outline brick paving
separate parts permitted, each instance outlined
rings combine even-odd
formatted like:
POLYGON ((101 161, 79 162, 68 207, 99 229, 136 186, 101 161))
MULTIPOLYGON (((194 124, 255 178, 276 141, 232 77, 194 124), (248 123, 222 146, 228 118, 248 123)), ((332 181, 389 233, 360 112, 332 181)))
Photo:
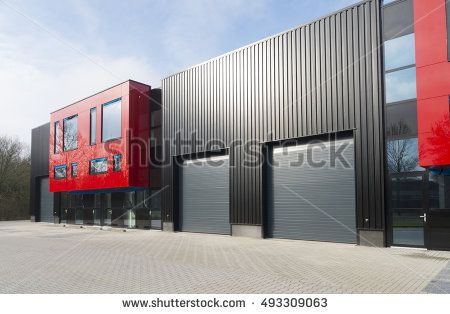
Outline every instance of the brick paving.
POLYGON ((449 276, 450 252, 444 252, 394 248, 371 248, 345 244, 267 239, 262 240, 225 236, 187 233, 168 233, 159 231, 135 230, 124 232, 117 230, 104 231, 91 228, 64 228, 58 225, 24 222, 0 222, 0 293, 431 293, 450 293, 449 276))

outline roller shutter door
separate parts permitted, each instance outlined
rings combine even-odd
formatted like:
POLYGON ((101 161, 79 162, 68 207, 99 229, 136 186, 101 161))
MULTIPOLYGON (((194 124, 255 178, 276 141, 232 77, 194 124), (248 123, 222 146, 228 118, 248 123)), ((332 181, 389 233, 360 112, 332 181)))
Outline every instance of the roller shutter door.
POLYGON ((229 160, 228 156, 221 156, 212 158, 191 160, 184 163, 181 168, 180 174, 181 226, 181 231, 226 234, 230 234, 229 211, 229 160))
POLYGON ((54 222, 53 211, 53 204, 54 200, 53 197, 53 193, 49 192, 49 179, 50 178, 46 177, 40 179, 40 221, 43 222, 48 222, 52 223, 54 222))
POLYGON ((302 145, 285 148, 275 148, 273 152, 272 165, 269 169, 269 178, 271 182, 269 194, 268 227, 269 236, 276 238, 281 238, 337 242, 356 243, 356 210, 355 187, 354 154, 354 146, 353 139, 325 143, 320 149, 317 145, 312 151, 312 161, 316 163, 323 160, 326 164, 320 167, 307 162, 307 145, 302 145), (343 149, 342 155, 345 159, 344 163, 338 158, 333 158, 333 152, 338 152, 343 149), (329 161, 335 159, 335 166, 329 161))

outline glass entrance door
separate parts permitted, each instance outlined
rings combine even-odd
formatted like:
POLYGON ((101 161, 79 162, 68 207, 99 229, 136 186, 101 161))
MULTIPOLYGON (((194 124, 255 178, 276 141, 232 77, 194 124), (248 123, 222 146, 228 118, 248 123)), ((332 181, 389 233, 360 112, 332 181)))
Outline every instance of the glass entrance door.
POLYGON ((425 183, 425 175, 422 173, 398 173, 396 174, 390 174, 390 200, 392 231, 392 245, 418 247, 425 247, 424 222, 425 209, 424 205, 425 183))

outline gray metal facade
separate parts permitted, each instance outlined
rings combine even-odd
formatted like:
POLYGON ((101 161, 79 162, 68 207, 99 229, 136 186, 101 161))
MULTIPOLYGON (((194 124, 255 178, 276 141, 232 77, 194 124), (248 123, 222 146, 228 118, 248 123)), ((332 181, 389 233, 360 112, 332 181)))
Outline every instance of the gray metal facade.
POLYGON ((214 158, 200 159, 187 161, 181 166, 180 186, 181 214, 181 231, 227 234, 230 234, 229 205, 229 160, 228 156, 214 158))
POLYGON ((54 197, 53 193, 49 192, 49 178, 47 177, 42 177, 44 178, 40 178, 39 182, 40 190, 40 207, 39 205, 40 213, 40 221, 43 222, 48 222, 53 223, 54 221, 54 217, 53 213, 54 209, 54 197))
MULTIPOLYGON (((310 23, 274 36, 229 53, 163 79, 163 137, 166 141, 164 154, 167 163, 180 156, 201 154, 212 150, 211 140, 219 140, 219 148, 230 150, 230 221, 235 224, 263 225, 266 208, 264 199, 265 183, 260 155, 263 143, 345 132, 354 132, 356 183, 356 206, 357 228, 367 230, 385 230, 384 205, 384 152, 380 29, 380 1, 368 0, 310 23), (245 165, 245 157, 253 162, 253 166, 245 165), (248 140, 254 141, 255 147, 249 149, 248 140)), ((164 221, 178 223, 179 208, 176 198, 176 167, 171 166, 164 169, 162 186, 168 186, 162 197, 164 221)))
POLYGON ((273 149, 272 166, 268 169, 271 182, 269 190, 268 227, 268 236, 279 238, 355 243, 357 239, 356 232, 356 203, 354 161, 354 147, 353 138, 324 144, 323 148, 315 145, 314 149, 306 144, 273 149), (340 149, 344 150, 340 158, 334 158, 333 152, 340 149), (308 151, 313 152, 312 156, 315 164, 307 162, 308 151))
POLYGON ((50 125, 51 124, 48 123, 32 129, 31 140, 31 164, 30 187, 30 215, 35 217, 36 221, 40 221, 40 179, 43 177, 48 177, 49 173, 49 147, 50 125))

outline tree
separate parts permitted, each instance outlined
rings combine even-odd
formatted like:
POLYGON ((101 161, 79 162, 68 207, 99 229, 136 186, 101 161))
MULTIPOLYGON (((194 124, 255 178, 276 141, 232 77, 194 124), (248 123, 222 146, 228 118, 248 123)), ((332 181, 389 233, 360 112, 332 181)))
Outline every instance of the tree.
POLYGON ((397 173, 411 171, 415 169, 418 163, 418 157, 415 150, 414 143, 410 139, 400 138, 410 134, 410 127, 403 121, 401 120, 396 123, 391 124, 387 130, 387 137, 401 137, 397 140, 389 140, 386 146, 386 150, 388 166, 389 171, 397 173))
POLYGON ((17 139, 6 136, 0 136, 0 220, 29 219, 28 205, 29 199, 30 158, 28 147, 17 139))

